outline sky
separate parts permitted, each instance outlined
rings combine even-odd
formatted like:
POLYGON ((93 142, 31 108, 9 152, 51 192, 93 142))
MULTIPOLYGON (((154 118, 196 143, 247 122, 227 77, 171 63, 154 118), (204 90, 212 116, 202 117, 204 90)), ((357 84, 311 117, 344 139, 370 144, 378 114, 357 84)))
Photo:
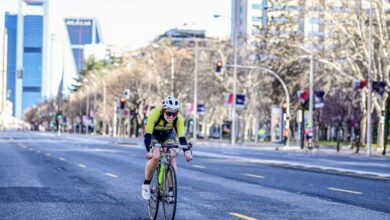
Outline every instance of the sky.
MULTIPOLYGON (((230 0, 50 0, 50 23, 51 31, 62 38, 62 17, 96 17, 99 21, 104 42, 110 44, 125 46, 134 49, 141 47, 150 42, 158 35, 172 28, 179 27, 186 23, 193 24, 195 27, 206 30, 206 35, 211 36, 228 36, 230 28, 230 0), (212 16, 215 14, 220 14, 224 16, 217 19, 212 16)), ((18 0, 0 0, 0 27, 2 32, 4 21, 4 12, 7 11, 16 13, 18 9, 18 0)))
MULTIPOLYGON (((206 36, 210 36, 227 37, 230 33, 230 28, 231 0, 49 0, 49 31, 54 40, 52 45, 54 51, 52 56, 54 60, 50 62, 54 72, 64 72, 69 82, 73 80, 74 74, 76 74, 71 51, 66 49, 70 47, 63 20, 64 17, 68 17, 97 18, 99 23, 104 43, 119 46, 128 49, 136 49, 145 46, 151 42, 159 35, 170 29, 188 24, 196 29, 202 29, 206 31, 206 36), (219 18, 213 18, 215 14, 223 15, 219 18), (64 47, 66 52, 61 52, 64 47)), ((15 15, 18 11, 18 4, 19 0, 0 0, 0 60, 2 60, 4 24, 5 11, 15 15)), ((24 14, 43 14, 42 7, 24 7, 24 14)), ((60 78, 62 74, 56 74, 54 81, 59 83, 60 78)), ((52 92, 56 92, 58 85, 52 84, 52 92)))

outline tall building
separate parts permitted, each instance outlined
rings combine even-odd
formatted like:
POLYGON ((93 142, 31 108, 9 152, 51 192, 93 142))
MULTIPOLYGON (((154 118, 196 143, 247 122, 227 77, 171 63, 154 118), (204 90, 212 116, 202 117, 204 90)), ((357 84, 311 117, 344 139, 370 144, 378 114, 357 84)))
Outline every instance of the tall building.
POLYGON ((3 123, 3 118, 5 114, 5 110, 7 106, 7 60, 7 56, 4 54, 7 54, 7 39, 8 39, 6 30, 4 30, 3 37, 3 47, 1 64, 0 79, 0 128, 2 127, 3 123))
POLYGON ((48 1, 42 0, 19 0, 19 10, 18 14, 5 13, 5 29, 7 33, 7 43, 5 46, 7 49, 6 60, 7 84, 7 92, 8 98, 13 104, 13 115, 22 120, 23 113, 26 109, 35 105, 42 101, 48 93, 47 87, 51 82, 46 82, 47 74, 47 67, 48 63, 47 59, 47 44, 45 44, 46 34, 48 30, 47 21, 47 11, 48 1), (29 6, 43 8, 43 13, 40 15, 24 15, 23 10, 26 4, 28 8, 29 6))
POLYGON ((267 2, 270 0, 232 0, 231 25, 231 36, 234 37, 234 31, 237 31, 237 36, 243 37, 245 38, 254 35, 258 34, 258 29, 262 27, 267 23, 267 2))
POLYGON ((99 24, 97 19, 91 18, 66 18, 64 19, 71 47, 76 68, 78 73, 83 70, 84 66, 84 52, 86 45, 98 44, 103 42, 102 36, 99 24))
POLYGON ((5 18, 6 28, 8 35, 7 55, 8 59, 7 64, 7 85, 9 93, 9 98, 14 104, 14 115, 19 118, 26 108, 33 106, 41 101, 42 89, 42 57, 43 59, 42 50, 42 29, 43 17, 34 15, 32 16, 24 16, 24 28, 23 53, 22 51, 23 60, 22 69, 17 68, 17 23, 18 17, 15 15, 6 14, 5 18), (22 84, 21 99, 21 103, 17 100, 18 93, 17 80, 21 80, 22 84), (19 108, 22 112, 18 111, 19 108))

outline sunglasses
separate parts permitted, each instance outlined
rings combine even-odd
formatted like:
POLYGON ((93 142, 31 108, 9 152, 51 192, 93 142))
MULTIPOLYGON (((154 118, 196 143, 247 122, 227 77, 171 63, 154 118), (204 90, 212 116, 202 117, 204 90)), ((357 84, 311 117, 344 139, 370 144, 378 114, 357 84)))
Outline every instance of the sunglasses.
POLYGON ((168 117, 176 117, 178 113, 179 112, 173 112, 165 111, 165 115, 168 117))

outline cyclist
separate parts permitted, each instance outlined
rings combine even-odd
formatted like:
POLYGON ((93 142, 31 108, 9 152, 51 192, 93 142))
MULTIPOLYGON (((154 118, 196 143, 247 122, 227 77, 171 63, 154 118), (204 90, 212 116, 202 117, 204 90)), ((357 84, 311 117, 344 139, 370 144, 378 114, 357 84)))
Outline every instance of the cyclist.
MULTIPOLYGON (((158 163, 160 156, 160 151, 151 149, 150 148, 152 141, 156 141, 160 143, 175 143, 178 135, 180 145, 187 145, 187 141, 185 135, 184 122, 184 118, 179 111, 181 106, 180 100, 172 96, 168 96, 164 98, 162 107, 157 107, 151 110, 148 117, 145 129, 144 140, 147 161, 145 167, 145 178, 144 183, 142 186, 142 197, 146 200, 150 199, 150 184, 154 171, 158 165, 158 163)), ((191 151, 188 150, 184 152, 185 158, 189 162, 192 158, 191 151)), ((176 171, 177 170, 175 158, 172 158, 172 164, 176 171)))

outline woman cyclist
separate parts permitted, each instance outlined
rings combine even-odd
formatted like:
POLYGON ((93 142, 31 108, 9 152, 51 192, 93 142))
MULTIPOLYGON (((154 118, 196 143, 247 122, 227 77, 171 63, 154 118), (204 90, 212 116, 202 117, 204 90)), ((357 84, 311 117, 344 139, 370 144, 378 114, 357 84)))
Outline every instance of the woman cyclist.
MULTIPOLYGON (((187 145, 187 141, 185 135, 184 118, 180 112, 181 104, 179 100, 171 95, 164 98, 162 107, 157 107, 151 110, 148 117, 145 129, 144 140, 147 161, 145 167, 145 178, 144 183, 142 186, 142 197, 146 200, 150 200, 150 184, 153 173, 157 166, 160 156, 160 150, 158 149, 154 150, 150 148, 152 141, 156 141, 160 143, 175 143, 178 136, 180 145, 187 145)), ((187 161, 192 159, 191 151, 187 150, 184 154, 187 161)), ((172 164, 176 171, 177 170, 175 158, 172 158, 172 164)))

